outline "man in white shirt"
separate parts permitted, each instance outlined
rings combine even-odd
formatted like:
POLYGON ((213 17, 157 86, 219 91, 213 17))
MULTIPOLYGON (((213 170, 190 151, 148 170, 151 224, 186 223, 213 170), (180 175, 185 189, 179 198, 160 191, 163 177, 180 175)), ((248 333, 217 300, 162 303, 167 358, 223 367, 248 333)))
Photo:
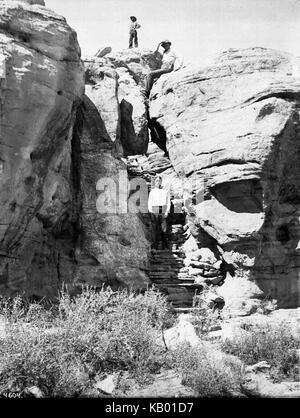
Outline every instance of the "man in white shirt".
POLYGON ((168 245, 165 236, 166 231, 167 233, 167 224, 166 220, 170 211, 171 203, 169 190, 162 188, 162 179, 159 175, 155 179, 154 187, 151 191, 149 195, 148 204, 148 208, 149 212, 155 216, 157 229, 156 232, 157 236, 157 240, 161 239, 161 241, 166 249, 168 245))
POLYGON ((179 63, 178 64, 176 69, 182 68, 183 63, 183 59, 179 57, 175 51, 171 47, 171 42, 168 40, 164 40, 158 44, 158 46, 154 54, 157 55, 159 50, 159 47, 162 46, 164 50, 163 54, 162 63, 161 69, 155 70, 149 72, 146 78, 145 95, 148 98, 154 82, 154 80, 158 79, 161 75, 171 72, 175 69, 175 64, 179 63))

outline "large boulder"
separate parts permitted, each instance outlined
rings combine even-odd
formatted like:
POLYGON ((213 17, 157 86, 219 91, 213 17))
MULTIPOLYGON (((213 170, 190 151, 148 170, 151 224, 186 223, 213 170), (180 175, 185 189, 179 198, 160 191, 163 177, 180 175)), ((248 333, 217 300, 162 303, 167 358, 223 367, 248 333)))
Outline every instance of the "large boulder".
MULTIPOLYGON (((243 50, 230 50, 222 54, 211 67, 198 69, 187 68, 162 76, 154 86, 151 94, 150 115, 152 123, 161 134, 174 169, 178 176, 188 181, 194 189, 195 201, 187 205, 193 211, 195 227, 209 236, 227 264, 246 279, 243 283, 245 303, 251 311, 251 303, 247 305, 246 300, 259 299, 269 296, 278 299, 279 307, 296 307, 300 304, 299 283, 299 245, 300 173, 298 168, 300 164, 299 119, 300 87, 298 62, 290 54, 262 48, 252 48, 243 50)), ((235 298, 233 291, 229 298, 235 298)), ((242 295, 238 292, 239 301, 242 295)))
POLYGON ((120 137, 120 110, 118 96, 118 75, 115 70, 108 66, 100 66, 95 65, 94 67, 87 69, 86 76, 86 86, 85 93, 97 108, 105 125, 111 140, 116 144, 116 148, 119 149, 120 137))
POLYGON ((153 52, 149 51, 127 49, 122 51, 106 53, 103 57, 92 57, 84 59, 86 71, 86 94, 95 104, 105 123, 109 134, 111 138, 115 143, 116 150, 126 156, 144 154, 147 150, 149 140, 148 127, 148 111, 141 91, 144 86, 145 75, 151 70, 159 67, 161 63, 161 56, 155 57, 153 52))
POLYGON ((120 102, 121 120, 121 141, 124 151, 124 155, 141 154, 145 154, 147 150, 149 140, 148 127, 147 110, 142 93, 140 88, 128 70, 122 67, 117 69, 117 72, 119 76, 118 83, 119 81, 118 97, 120 102))
POLYGON ((64 18, 45 8, 35 5, 31 6, 23 2, 0 1, 0 40, 1 44, 0 99, 1 113, 0 140, 0 196, 1 200, 0 213, 1 220, 0 231, 0 292, 11 294, 21 290, 39 296, 56 295, 62 279, 69 280, 72 274, 72 258, 70 254, 73 207, 71 172, 72 160, 72 147, 71 143, 72 129, 77 107, 81 100, 84 89, 84 72, 80 57, 80 50, 75 32, 69 27, 64 18), (62 270, 67 273, 63 278, 62 270))

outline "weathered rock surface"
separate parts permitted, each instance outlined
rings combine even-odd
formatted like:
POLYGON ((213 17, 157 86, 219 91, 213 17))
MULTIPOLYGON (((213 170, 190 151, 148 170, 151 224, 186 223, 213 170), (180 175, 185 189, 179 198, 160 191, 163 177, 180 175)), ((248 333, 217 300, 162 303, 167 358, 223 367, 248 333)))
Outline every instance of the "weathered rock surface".
POLYGON ((147 272, 150 241, 147 228, 139 214, 127 212, 127 198, 128 178, 126 165, 114 156, 113 145, 95 105, 86 96, 78 111, 73 136, 73 144, 80 150, 77 154, 76 169, 79 175, 77 184, 80 209, 76 255, 75 286, 79 288, 83 285, 91 285, 97 287, 107 284, 114 288, 122 287, 135 288, 146 288, 149 283, 147 272), (105 207, 103 200, 105 185, 109 186, 108 193, 104 196, 111 201, 110 207, 105 207), (102 202, 103 213, 99 208, 98 200, 102 202))
POLYGON ((45 1, 43 0, 19 0, 19 1, 30 4, 31 5, 36 5, 34 4, 38 5, 45 6, 45 1))
POLYGON ((94 57, 85 59, 86 73, 86 93, 90 99, 94 102, 100 113, 104 121, 111 139, 116 142, 116 146, 125 156, 139 154, 145 154, 147 150, 149 139, 148 130, 147 109, 141 91, 144 81, 145 76, 149 70, 157 68, 160 65, 161 57, 155 58, 153 52, 150 51, 128 50, 117 52, 111 52, 100 58, 94 57))
POLYGON ((248 397, 263 398, 300 398, 300 382, 288 382, 274 383, 263 373, 255 373, 249 372, 246 376, 242 385, 243 391, 248 397))
POLYGON ((188 344, 192 347, 196 347, 202 344, 202 342, 198 336, 197 336, 195 328, 186 316, 183 314, 179 316, 178 323, 173 327, 164 332, 164 337, 166 345, 168 349, 173 350, 184 344, 188 344))
POLYGON ((76 34, 67 24, 64 18, 45 8, 37 5, 31 6, 23 2, 4 1, 0 2, 0 48, 5 58, 5 72, 0 80, 0 104, 1 108, 0 147, 1 172, 0 177, 1 218, 0 233, 0 292, 12 294, 16 291, 24 290, 31 294, 42 296, 57 294, 57 290, 61 285, 61 268, 66 270, 64 278, 67 282, 72 276, 72 262, 71 249, 73 221, 73 198, 71 144, 71 135, 77 106, 81 99, 84 87, 83 70, 76 34))
POLYGON ((86 94, 95 105, 101 116, 105 125, 111 141, 115 142, 119 148, 120 134, 120 110, 117 90, 118 92, 118 75, 116 71, 109 67, 97 67, 93 68, 93 72, 87 70, 88 72, 86 78, 86 94))
MULTIPOLYGON (((119 397, 136 398, 186 398, 184 397, 192 398, 197 396, 194 390, 182 384, 182 376, 178 373, 172 370, 164 370, 160 373, 154 377, 154 382, 145 386, 139 385, 133 382, 132 386, 124 392, 117 393, 119 397)), ((128 382, 126 379, 126 385, 128 382)))
POLYGON ((223 340, 236 341, 237 338, 244 337, 257 326, 261 327, 264 326, 268 329, 284 326, 292 335, 296 340, 300 341, 300 309, 280 309, 272 311, 268 314, 258 313, 254 313, 253 315, 242 317, 241 315, 221 321, 222 329, 220 330, 210 332, 210 338, 220 338, 223 340))
POLYGON ((94 65, 91 71, 86 73, 87 93, 94 102, 84 95, 84 70, 76 35, 63 18, 39 5, 29 5, 23 2, 6 1, 0 3, 0 84, 1 113, 0 184, 1 207, 0 244, 0 292, 11 295, 22 290, 28 295, 39 297, 55 297, 62 284, 67 284, 70 292, 80 290, 83 284, 100 287, 105 283, 113 287, 144 288, 149 284, 147 272, 150 240, 146 217, 139 214, 127 213, 128 183, 127 166, 119 157, 123 155, 121 141, 121 123, 120 98, 131 100, 136 108, 128 120, 137 129, 133 143, 131 130, 128 147, 135 146, 140 153, 147 147, 148 135, 144 103, 140 99, 140 88, 129 73, 127 64, 142 65, 131 59, 123 67, 120 62, 120 76, 109 59, 105 66, 94 65), (103 196, 106 183, 114 181, 117 188, 109 189, 108 199, 113 208, 106 213, 99 212, 98 202, 103 196))
POLYGON ((124 155, 139 154, 145 154, 147 150, 149 141, 148 128, 147 111, 141 91, 133 77, 131 76, 129 71, 125 68, 118 68, 117 71, 119 77, 118 80, 119 85, 118 96, 120 102, 121 120, 121 141, 124 151, 124 155))
MULTIPOLYGON (((257 306, 260 299, 266 296, 276 298, 280 307, 294 307, 299 305, 299 239, 300 173, 298 168, 300 164, 299 118, 300 80, 295 71, 298 63, 289 54, 261 48, 230 50, 219 57, 213 66, 196 71, 187 68, 161 77, 154 86, 151 94, 150 115, 152 122, 166 140, 166 146, 175 174, 193 184, 195 201, 190 200, 186 206, 193 215, 194 232, 199 246, 203 246, 203 236, 209 237, 212 251, 218 250, 221 257, 233 270, 246 278, 243 282, 244 299, 249 302, 246 311, 251 312, 251 298, 257 306)), ((233 290, 227 297, 227 303, 235 297, 233 290)))

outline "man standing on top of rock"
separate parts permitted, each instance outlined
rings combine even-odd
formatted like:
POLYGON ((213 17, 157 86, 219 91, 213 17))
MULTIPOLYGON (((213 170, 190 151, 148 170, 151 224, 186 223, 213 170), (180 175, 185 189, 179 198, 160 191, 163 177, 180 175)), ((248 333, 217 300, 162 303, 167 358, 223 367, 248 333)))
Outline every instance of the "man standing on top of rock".
POLYGON ((154 188, 150 191, 148 202, 148 208, 149 212, 155 216, 157 229, 156 231, 157 239, 160 238, 163 246, 167 249, 168 245, 165 236, 167 229, 167 224, 166 220, 170 211, 171 203, 169 190, 162 188, 162 180, 161 176, 156 176, 154 184, 154 188))
POLYGON ((142 26, 137 22, 137 18, 135 16, 131 16, 130 19, 131 21, 129 33, 130 34, 129 43, 129 48, 132 48, 133 46, 133 42, 134 40, 134 45, 137 49, 138 47, 138 42, 137 29, 138 29, 142 26))
POLYGON ((172 43, 168 40, 164 40, 158 44, 157 48, 154 54, 156 58, 158 52, 161 45, 164 50, 162 60, 162 64, 161 69, 154 70, 149 72, 146 78, 146 84, 145 88, 144 95, 148 98, 154 82, 154 80, 158 79, 161 75, 172 72, 175 68, 175 63, 178 62, 178 66, 176 70, 182 67, 183 63, 183 59, 179 57, 177 53, 171 48, 172 43))

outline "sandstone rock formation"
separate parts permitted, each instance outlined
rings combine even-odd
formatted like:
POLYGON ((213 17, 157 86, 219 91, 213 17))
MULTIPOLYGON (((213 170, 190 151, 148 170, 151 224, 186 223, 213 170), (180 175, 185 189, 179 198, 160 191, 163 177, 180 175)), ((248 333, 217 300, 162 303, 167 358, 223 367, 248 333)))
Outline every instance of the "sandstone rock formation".
MULTIPOLYGON (((150 109, 151 122, 161 132, 176 176, 194 187, 194 205, 191 196, 186 205, 192 220, 194 238, 198 247, 208 246, 217 256, 222 258, 233 277, 236 290, 241 283, 243 290, 237 293, 237 298, 228 287, 227 306, 241 312, 248 300, 253 300, 246 309, 247 313, 264 297, 275 297, 281 307, 299 306, 299 207, 300 203, 299 144, 299 107, 300 79, 295 75, 295 62, 289 54, 261 48, 243 50, 231 50, 221 55, 211 67, 196 71, 188 68, 161 77, 152 90, 150 109)), ((169 181, 167 172, 164 181, 169 181)))
POLYGON ((18 0, 25 3, 28 3, 30 5, 36 5, 34 4, 38 5, 45 6, 45 1, 43 0, 18 0))
POLYGON ((132 288, 146 288, 149 283, 147 271, 150 239, 142 218, 137 214, 127 212, 127 188, 129 188, 126 164, 114 156, 114 145, 107 132, 98 110, 86 96, 78 110, 73 135, 73 142, 78 152, 74 153, 76 160, 76 170, 78 174, 77 184, 79 208, 78 231, 78 242, 76 248, 76 269, 74 277, 74 284, 78 289, 83 285, 89 285, 100 287, 104 284, 109 285, 113 288, 125 287, 132 288), (98 197, 102 195, 107 184, 109 197, 113 203, 111 209, 106 213, 105 206, 102 214, 96 204, 98 197))
POLYGON ((52 297, 65 282, 73 290, 87 284, 98 287, 105 283, 117 287, 145 288, 150 282, 149 277, 168 291, 177 300, 194 296, 186 289, 214 289, 209 304, 223 304, 231 314, 248 314, 255 311, 266 297, 277 299, 279 307, 299 306, 299 209, 300 201, 299 154, 299 110, 300 84, 298 62, 288 54, 260 48, 226 52, 210 67, 203 69, 185 68, 163 76, 154 84, 148 110, 141 92, 147 72, 160 66, 160 56, 157 60, 151 51, 129 50, 115 52, 108 48, 102 49, 99 56, 85 60, 85 77, 76 35, 63 18, 46 9, 43 1, 1 1, 0 6, 0 101, 1 112, 0 147, 0 194, 1 198, 0 259, 0 292, 10 294, 22 290, 31 295, 52 297), (150 256, 150 246, 155 240, 153 217, 140 213, 127 213, 127 199, 138 189, 128 187, 128 180, 136 177, 145 179, 149 188, 156 173, 162 174, 164 186, 171 188, 174 215, 170 219, 170 249, 150 256), (114 210, 103 214, 97 205, 106 201, 114 210), (106 180, 117 186, 107 191, 106 180))
POLYGON ((113 52, 107 54, 101 58, 94 57, 85 59, 86 71, 86 94, 93 101, 100 112, 106 126, 111 139, 115 142, 117 150, 126 156, 138 154, 144 154, 147 150, 149 140, 147 111, 141 91, 141 87, 143 83, 145 76, 149 70, 157 68, 160 64, 160 58, 155 59, 152 52, 148 51, 143 51, 126 50, 117 53, 113 52))
MULTIPOLYGON (((97 182, 103 178, 116 178, 122 173, 127 181, 127 166, 116 156, 120 150, 116 145, 120 123, 119 101, 116 94, 118 73, 110 67, 107 78, 97 86, 102 94, 93 96, 96 106, 84 95, 84 73, 75 32, 66 23, 65 19, 42 7, 13 1, 0 3, 1 91, 1 176, 0 180, 1 210, 0 290, 2 294, 12 295, 23 290, 28 296, 55 297, 63 284, 68 285, 70 291, 80 288, 83 284, 101 286, 104 282, 113 286, 144 287, 148 284, 147 267, 149 241, 146 237, 145 220, 134 214, 120 214, 102 215, 97 212, 96 202, 101 190, 96 190, 97 182)), ((125 204, 127 196, 127 185, 125 184, 125 204)), ((125 91, 124 96, 132 94, 125 91)))
POLYGON ((70 247, 72 239, 68 237, 72 224, 73 207, 71 165, 71 135, 77 106, 81 99, 84 87, 83 70, 76 34, 67 24, 65 19, 42 7, 19 2, 0 2, 0 47, 5 58, 5 74, 0 80, 1 119, 0 140, 1 175, 0 179, 1 213, 0 243, 1 247, 0 266, 0 281, 1 293, 25 290, 30 294, 45 296, 56 293, 61 284, 61 267, 71 276, 73 270, 68 268, 70 247))

